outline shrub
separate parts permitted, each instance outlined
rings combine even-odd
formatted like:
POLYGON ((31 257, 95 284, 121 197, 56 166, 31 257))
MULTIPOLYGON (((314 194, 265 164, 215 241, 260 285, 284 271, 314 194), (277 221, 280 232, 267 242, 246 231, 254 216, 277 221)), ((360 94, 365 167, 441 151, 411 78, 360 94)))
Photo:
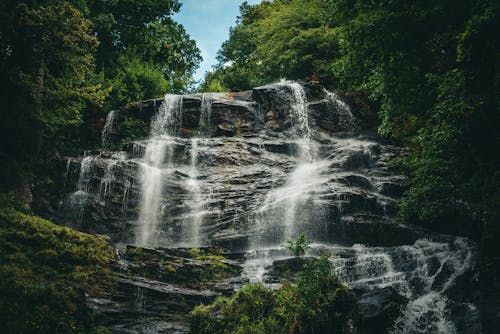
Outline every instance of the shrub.
POLYGON ((290 250, 295 257, 300 257, 304 255, 306 250, 309 246, 310 242, 307 238, 304 232, 302 232, 297 238, 296 240, 292 241, 288 241, 282 246, 289 250, 290 250))
POLYGON ((247 285, 230 297, 220 297, 212 304, 207 306, 203 305, 199 306, 192 312, 191 327, 191 332, 195 334, 230 333, 247 333, 251 334, 278 333, 296 334, 333 332, 338 333, 348 332, 347 327, 354 318, 355 312, 355 299, 353 294, 333 276, 331 263, 325 256, 305 265, 303 271, 299 274, 296 285, 285 281, 279 289, 275 290, 267 288, 261 284, 251 284, 247 285))

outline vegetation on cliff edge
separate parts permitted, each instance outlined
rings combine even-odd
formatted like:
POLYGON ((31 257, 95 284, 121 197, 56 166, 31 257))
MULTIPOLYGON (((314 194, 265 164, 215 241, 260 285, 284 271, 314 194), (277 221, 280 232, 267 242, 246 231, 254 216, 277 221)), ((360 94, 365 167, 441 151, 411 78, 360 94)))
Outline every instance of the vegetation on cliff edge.
POLYGON ((99 291, 102 286, 111 284, 109 265, 115 256, 113 249, 107 242, 99 237, 77 232, 71 229, 55 225, 48 221, 14 209, 11 201, 2 195, 0 216, 0 333, 104 333, 105 329, 92 327, 92 316, 85 303, 85 294, 93 295, 99 291))
POLYGON ((247 285, 230 297, 219 297, 212 305, 200 305, 192 312, 191 333, 219 334, 224 333, 251 333, 255 334, 274 333, 324 333, 328 332, 347 333, 355 320, 355 296, 333 276, 331 263, 325 256, 314 261, 306 263, 295 284, 284 282, 280 288, 276 290, 270 289, 260 284, 251 284, 247 285))
POLYGON ((181 25, 172 19, 172 15, 180 10, 180 3, 176 0, 164 0, 144 1, 136 0, 120 1, 98 0, 2 0, 0 7, 0 191, 9 191, 24 183, 29 183, 44 178, 50 162, 56 155, 77 155, 100 144, 99 136, 108 111, 120 108, 133 101, 159 97, 168 92, 186 92, 192 83, 192 75, 201 60, 200 50, 181 25))
POLYGON ((478 236, 500 235, 500 156, 496 150, 500 145, 500 5, 497 0, 446 0, 424 1, 388 0, 375 1, 353 0, 274 0, 255 5, 243 4, 235 27, 231 29, 229 38, 220 48, 216 70, 207 74, 201 90, 221 87, 227 90, 243 90, 277 80, 281 77, 299 80, 317 80, 344 95, 353 107, 353 111, 369 126, 376 126, 382 138, 408 146, 413 151, 396 165, 409 176, 408 189, 404 196, 401 211, 402 219, 444 232, 478 236))

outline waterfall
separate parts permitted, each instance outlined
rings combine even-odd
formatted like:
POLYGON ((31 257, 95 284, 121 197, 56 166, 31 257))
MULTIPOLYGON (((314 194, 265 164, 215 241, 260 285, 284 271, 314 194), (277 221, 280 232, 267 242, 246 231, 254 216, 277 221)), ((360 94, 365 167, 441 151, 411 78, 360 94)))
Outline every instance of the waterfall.
MULTIPOLYGON (((77 190, 69 196, 69 205, 73 210, 73 217, 78 224, 82 223, 85 210, 85 206, 87 202, 91 188, 91 184, 96 157, 92 156, 85 156, 80 163, 80 168, 78 176, 77 190)), ((68 159, 67 169, 68 175, 71 161, 68 159)))
POLYGON ((349 106, 345 103, 333 92, 328 91, 324 89, 325 96, 330 103, 334 109, 338 111, 339 119, 339 125, 348 130, 352 130, 355 123, 355 119, 353 115, 349 106))
POLYGON ((391 332, 393 334, 456 333, 455 327, 448 317, 449 308, 447 302, 446 292, 454 283, 457 277, 466 271, 471 269, 472 263, 472 248, 463 238, 458 238, 450 242, 438 242, 425 239, 419 239, 412 245, 388 248, 376 247, 368 247, 357 244, 349 248, 335 247, 328 247, 329 253, 333 255, 334 273, 351 288, 362 290, 369 290, 391 286, 410 301, 402 311, 402 315, 397 319, 391 332))
POLYGON ((68 158, 66 164, 66 172, 65 170, 64 178, 63 187, 66 187, 66 185, 70 171, 72 160, 72 158, 68 158))
POLYGON ((163 101, 158 110, 151 123, 151 129, 150 138, 156 138, 167 135, 168 136, 175 136, 182 125, 182 96, 170 94, 166 94, 163 101))
POLYGON ((103 199, 105 199, 111 194, 113 190, 112 188, 114 183, 116 179, 115 170, 119 163, 125 161, 126 157, 125 152, 119 152, 112 155, 111 159, 108 163, 107 169, 105 174, 101 180, 100 190, 100 194, 103 199))
MULTIPOLYGON (((333 263, 334 274, 362 298, 368 294, 387 293, 378 289, 389 287, 395 298, 394 305, 399 303, 398 294, 407 300, 388 334, 458 333, 464 324, 455 320, 467 306, 474 310, 473 298, 453 295, 467 282, 475 264, 473 244, 463 239, 440 235, 397 224, 394 219, 405 178, 388 172, 387 162, 405 152, 397 147, 365 139, 352 132, 356 122, 351 110, 336 94, 324 91, 313 83, 304 85, 287 80, 230 96, 217 93, 193 94, 184 96, 166 95, 159 106, 148 103, 143 115, 154 113, 148 138, 124 145, 125 152, 105 152, 67 160, 65 178, 66 188, 75 187, 61 203, 61 208, 71 210, 64 221, 91 233, 107 233, 120 242, 127 243, 131 232, 138 246, 157 249, 144 251, 143 255, 158 254, 147 260, 162 262, 157 278, 146 277, 134 267, 140 259, 124 258, 134 272, 125 278, 130 286, 142 287, 136 290, 127 288, 127 306, 136 300, 140 330, 158 332, 154 318, 165 310, 162 302, 182 291, 186 285, 161 273, 172 254, 180 254, 178 247, 199 247, 209 245, 228 249, 227 263, 241 266, 242 270, 207 283, 206 290, 237 289, 247 282, 262 282, 274 288, 299 270, 300 263, 281 244, 304 232, 312 242, 305 257, 327 255, 333 263), (213 133, 215 128, 248 124, 246 131, 213 133), (455 281, 462 285, 452 290, 455 281), (134 221, 133 231, 127 230, 134 221)), ((103 130, 103 146, 111 140, 121 119, 112 111, 103 130)), ((179 267, 201 264, 202 260, 178 262, 179 267)))
MULTIPOLYGON (((201 228, 205 213, 204 205, 206 201, 202 192, 199 177, 198 164, 199 144, 202 140, 196 137, 191 139, 190 159, 191 163, 190 167, 189 178, 187 183, 188 197, 188 202, 190 222, 189 226, 184 226, 183 231, 182 242, 186 245, 193 247, 197 247, 201 246, 201 228)), ((198 124, 198 137, 211 137, 211 123, 212 105, 215 99, 223 95, 216 93, 203 93, 201 96, 200 116, 198 124)))
POLYGON ((164 167, 172 167, 173 162, 172 137, 180 126, 179 121, 182 110, 182 96, 167 94, 157 113, 152 120, 150 138, 147 142, 143 159, 140 164, 141 197, 138 226, 136 234, 136 244, 143 246, 152 246, 158 244, 157 231, 162 215, 161 211, 163 187, 164 183, 163 174, 164 167))
POLYGON ((190 176, 188 182, 188 188, 190 200, 190 210, 191 222, 190 226, 191 227, 182 232, 184 233, 183 240, 189 245, 193 247, 197 247, 201 245, 200 234, 200 230, 203 220, 204 215, 202 194, 198 177, 197 163, 198 157, 198 143, 199 139, 195 138, 191 138, 191 165, 190 176))
POLYGON ((296 165, 289 175, 284 185, 270 191, 267 195, 263 205, 255 217, 256 229, 256 235, 254 239, 254 247, 274 245, 294 238, 301 232, 301 228, 308 223, 310 217, 302 210, 309 198, 310 192, 320 185, 325 182, 324 172, 328 170, 328 161, 318 159, 317 145, 313 139, 309 118, 306 92, 303 86, 296 82, 282 81, 278 85, 289 87, 290 93, 289 118, 292 124, 292 139, 299 149, 296 158, 296 165))
POLYGON ((446 295, 447 290, 453 286, 458 276, 471 269, 472 263, 472 253, 471 246, 467 243, 465 239, 457 238, 453 243, 449 245, 422 240, 418 241, 415 245, 420 252, 411 254, 416 258, 420 260, 419 270, 415 272, 415 276, 420 278, 423 286, 423 290, 420 294, 406 295, 411 299, 403 310, 401 317, 396 320, 392 333, 395 334, 422 334, 426 333, 453 334, 457 332, 453 322, 448 318, 449 314, 448 299, 446 295), (429 262, 430 257, 438 260, 439 266, 436 272, 430 267, 429 262))
POLYGON ((203 93, 201 100, 201 106, 198 132, 200 136, 210 136, 211 128, 210 130, 211 124, 211 120, 210 122, 212 108, 212 104, 216 96, 215 93, 203 93))
POLYGON ((118 110, 114 110, 109 112, 106 118, 105 126, 103 128, 101 138, 103 147, 107 147, 108 146, 111 134, 112 130, 113 132, 114 125, 116 122, 117 117, 118 113, 118 110))
POLYGON ((316 148, 312 140, 312 135, 309 118, 306 93, 302 85, 296 82, 292 82, 284 81, 283 84, 289 87, 292 93, 292 100, 290 104, 290 118, 293 125, 294 121, 298 124, 295 124, 297 133, 299 149, 299 159, 298 164, 302 163, 313 162, 316 155, 315 148, 316 148))
POLYGON ((92 171, 96 158, 93 156, 86 156, 81 160, 78 184, 77 186, 79 191, 89 192, 90 183, 92 176, 92 171))

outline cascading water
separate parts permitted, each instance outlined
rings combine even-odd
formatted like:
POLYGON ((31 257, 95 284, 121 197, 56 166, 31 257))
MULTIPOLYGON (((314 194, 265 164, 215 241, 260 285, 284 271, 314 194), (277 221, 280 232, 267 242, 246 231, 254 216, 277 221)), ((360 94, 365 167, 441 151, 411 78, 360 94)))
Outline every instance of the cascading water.
POLYGON ((347 129, 352 130, 355 123, 355 119, 351 111, 349 106, 340 99, 334 92, 330 92, 325 89, 324 92, 327 99, 336 110, 341 111, 338 113, 339 117, 339 121, 338 119, 340 125, 347 129))
MULTIPOLYGON (((96 158, 93 156, 85 156, 80 163, 80 168, 78 176, 77 190, 69 196, 69 206, 74 209, 72 216, 75 218, 77 223, 81 225, 83 218, 86 204, 89 194, 90 187, 90 183, 92 179, 93 173, 93 169, 96 158)), ((66 174, 66 180, 68 178, 71 162, 71 160, 68 160, 66 174)))
POLYGON ((188 186, 190 201, 190 209, 191 221, 190 228, 185 229, 183 239, 189 246, 196 247, 201 245, 200 234, 200 230, 203 220, 204 213, 203 204, 203 198, 200 185, 198 178, 197 162, 199 149, 198 144, 199 138, 191 138, 191 165, 190 176, 188 182, 188 186))
MULTIPOLYGON (((296 157, 295 166, 283 186, 271 190, 267 195, 263 204, 254 216, 255 234, 252 240, 251 248, 259 250, 249 253, 243 275, 251 281, 262 281, 266 266, 270 265, 277 257, 268 256, 273 249, 285 241, 295 238, 309 222, 310 218, 304 210, 305 205, 312 206, 312 202, 307 203, 310 198, 309 194, 326 181, 324 174, 328 169, 328 162, 317 158, 318 148, 313 138, 310 124, 306 92, 301 84, 283 80, 278 84, 288 88, 291 92, 290 100, 289 117, 292 127, 293 142, 298 148, 298 153, 296 157), (261 247, 272 247, 267 250, 261 247)), ((278 252, 279 256, 283 256, 282 252, 278 252)))
POLYGON ((424 240, 420 240, 415 244, 415 248, 405 247, 412 257, 419 260, 419 267, 410 281, 420 278, 420 293, 414 293, 415 289, 408 289, 406 295, 411 300, 404 309, 401 317, 396 320, 392 334, 422 334, 426 333, 451 334, 458 332, 449 317, 449 303, 446 293, 454 284, 458 276, 471 269, 473 253, 470 246, 465 239, 458 238, 450 245, 424 240), (437 259, 438 269, 432 268, 429 262, 430 258, 437 259))
MULTIPOLYGON (((281 279, 274 270, 280 264, 292 263, 295 259, 280 245, 304 231, 313 242, 305 256, 330 255, 336 275, 360 295, 389 287, 408 300, 391 329, 391 334, 444 333, 460 332, 452 312, 456 301, 451 291, 461 274, 470 271, 474 264, 474 247, 467 240, 414 231, 411 227, 402 227, 393 221, 404 178, 389 174, 386 163, 403 152, 397 148, 358 137, 351 131, 355 121, 349 108, 335 94, 323 91, 321 87, 284 81, 247 92, 231 94, 195 94, 184 96, 166 95, 152 120, 150 138, 123 147, 127 152, 114 153, 102 152, 98 155, 68 159, 64 184, 76 190, 67 197, 75 203, 71 224, 75 217, 90 229, 100 224, 85 224, 87 220, 103 222, 118 230, 113 239, 128 242, 133 232, 136 244, 148 248, 158 247, 158 254, 173 246, 172 255, 182 251, 176 247, 222 246, 232 251, 225 261, 235 258, 243 274, 216 283, 210 288, 217 292, 222 287, 237 288, 247 281, 278 285, 281 279), (243 124, 242 131, 230 132, 243 124), (136 222, 133 231, 128 230, 132 222, 136 222)), ((132 305, 141 315, 137 332, 160 332, 157 327, 171 297, 176 309, 179 301, 191 298, 199 302, 199 292, 187 291, 178 280, 161 282, 145 277, 126 259, 133 276, 120 278, 141 289, 127 289, 132 294, 125 304, 132 305)), ((158 270, 162 277, 173 277, 176 265, 187 265, 194 260, 174 262, 167 256, 158 270)), ((119 117, 110 115, 103 135, 118 128, 119 117)), ((128 323, 121 323, 120 328, 128 328, 128 323)), ((152 249, 142 254, 156 254, 152 249)), ((466 304, 473 311, 474 304, 466 304)))
POLYGON ((210 121, 212 108, 212 104, 216 97, 216 93, 203 93, 201 99, 201 106, 198 132, 200 136, 210 136, 210 129, 211 123, 210 121))
POLYGON ((136 244, 143 246, 148 246, 157 245, 158 241, 157 232, 157 228, 160 222, 162 215, 162 196, 164 181, 164 167, 172 167, 173 152, 172 147, 173 141, 172 137, 176 134, 178 123, 179 115, 182 111, 182 96, 168 94, 165 96, 164 101, 152 121, 150 138, 147 142, 143 159, 140 164, 141 196, 140 210, 136 235, 136 244))
POLYGON ((104 176, 101 180, 100 191, 100 195, 104 198, 110 195, 113 191, 112 187, 116 179, 115 170, 120 162, 125 161, 126 157, 125 152, 119 152, 112 155, 111 160, 108 165, 104 176))
POLYGON ((106 118, 106 121, 104 126, 102 132, 101 138, 103 147, 107 147, 109 142, 111 133, 113 129, 117 119, 118 111, 116 110, 112 110, 114 111, 109 112, 106 118))
POLYGON ((385 247, 369 247, 358 244, 348 247, 314 244, 308 252, 309 256, 327 253, 331 254, 335 274, 352 289, 368 291, 388 287, 392 287, 401 295, 409 300, 390 332, 394 334, 413 334, 436 333, 441 334, 456 333, 456 329, 449 317, 450 308, 448 303, 447 290, 452 287, 458 276, 471 269, 472 264, 473 248, 465 239, 458 238, 448 242, 433 241, 426 239, 419 239, 411 246, 385 247))
POLYGON ((301 232, 300 227, 307 223, 307 217, 300 215, 301 206, 307 201, 309 193, 326 180, 322 174, 327 170, 328 164, 325 160, 317 160, 317 146, 313 139, 309 119, 306 91, 298 82, 282 81, 278 84, 287 87, 291 92, 289 118, 292 124, 293 143, 298 146, 298 154, 296 158, 296 165, 283 186, 270 191, 263 205, 258 212, 255 219, 257 230, 254 240, 253 247, 275 245, 295 237, 301 232))
POLYGON ((213 101, 223 94, 211 93, 203 93, 201 96, 200 116, 198 124, 198 136, 191 139, 190 144, 190 162, 191 162, 188 182, 187 182, 189 214, 190 218, 190 224, 184 227, 182 233, 182 244, 193 247, 199 247, 202 243, 200 230, 202 225, 205 214, 204 204, 206 200, 202 191, 198 168, 199 143, 204 141, 201 137, 210 137, 211 133, 210 129, 211 125, 210 121, 211 117, 213 101))

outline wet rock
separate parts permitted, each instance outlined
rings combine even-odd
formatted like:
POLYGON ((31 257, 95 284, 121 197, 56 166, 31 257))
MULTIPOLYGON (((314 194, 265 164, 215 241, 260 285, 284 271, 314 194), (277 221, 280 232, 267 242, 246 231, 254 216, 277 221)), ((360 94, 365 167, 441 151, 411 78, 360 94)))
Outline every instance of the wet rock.
POLYGON ((309 113, 310 113, 313 124, 323 130, 331 133, 345 131, 350 131, 350 126, 344 121, 343 117, 345 117, 342 111, 338 111, 338 109, 333 108, 331 104, 328 100, 324 99, 319 101, 312 102, 308 104, 309 113))
POLYGON ((456 327, 457 333, 464 334, 473 334, 482 332, 482 327, 479 308, 472 304, 468 303, 458 303, 453 305, 451 309, 451 318, 456 327))
POLYGON ((306 93, 308 101, 313 101, 323 99, 325 96, 325 92, 324 88, 319 82, 315 81, 308 81, 310 82, 306 82, 302 83, 306 93))
POLYGON ((240 266, 232 261, 225 259, 223 255, 225 251, 219 248, 206 248, 174 249, 170 250, 165 248, 151 249, 128 246, 122 259, 128 261, 127 270, 134 275, 145 277, 162 282, 177 283, 181 283, 185 286, 199 288, 223 278, 227 278, 239 275, 242 270, 240 266))
POLYGON ((290 88, 284 85, 275 84, 258 87, 253 89, 253 96, 255 100, 260 106, 265 118, 266 125, 270 128, 278 130, 285 130, 287 127, 283 125, 288 120, 291 97, 290 88))
POLYGON ((405 189, 400 183, 384 182, 377 185, 379 189, 380 194, 387 196, 389 196, 395 198, 399 198, 402 196, 405 189))
POLYGON ((408 244, 413 244, 420 236, 419 232, 407 226, 395 223, 387 222, 383 217, 355 215, 342 217, 339 224, 333 224, 329 227, 329 231, 334 239, 344 242, 356 242, 374 246, 392 246, 408 244))
MULTIPOLYGON (((258 106, 253 102, 240 101, 236 100, 220 101, 215 100, 212 105, 211 121, 212 127, 215 126, 229 127, 234 128, 237 134, 241 134, 247 132, 255 132, 259 126, 263 125, 263 117, 260 116, 258 106)), ((212 133, 216 132, 212 128, 212 133)))
POLYGON ((253 91, 251 90, 247 90, 249 91, 235 92, 228 93, 228 96, 232 99, 242 101, 246 101, 250 102, 254 101, 253 96, 253 91))
POLYGON ((268 273, 268 277, 269 276, 277 278, 282 278, 291 279, 295 278, 298 273, 302 271, 305 265, 315 260, 315 258, 309 257, 291 257, 291 258, 273 261, 272 266, 268 273))
POLYGON ((239 280, 241 269, 234 261, 225 258, 226 250, 218 247, 184 248, 142 248, 128 245, 125 250, 120 253, 120 259, 114 266, 114 287, 101 292, 97 297, 88 299, 88 304, 93 311, 99 324, 107 326, 117 333, 142 333, 148 329, 155 332, 176 333, 188 333, 188 326, 189 314, 194 307, 202 303, 207 304, 211 302, 219 295, 232 293, 236 283, 226 284, 227 280, 239 280))
POLYGON ((359 332, 360 334, 379 333, 387 333, 400 313, 402 308, 407 304, 407 299, 398 294, 394 288, 390 287, 387 287, 362 294, 358 299, 357 304, 360 319, 359 332))

